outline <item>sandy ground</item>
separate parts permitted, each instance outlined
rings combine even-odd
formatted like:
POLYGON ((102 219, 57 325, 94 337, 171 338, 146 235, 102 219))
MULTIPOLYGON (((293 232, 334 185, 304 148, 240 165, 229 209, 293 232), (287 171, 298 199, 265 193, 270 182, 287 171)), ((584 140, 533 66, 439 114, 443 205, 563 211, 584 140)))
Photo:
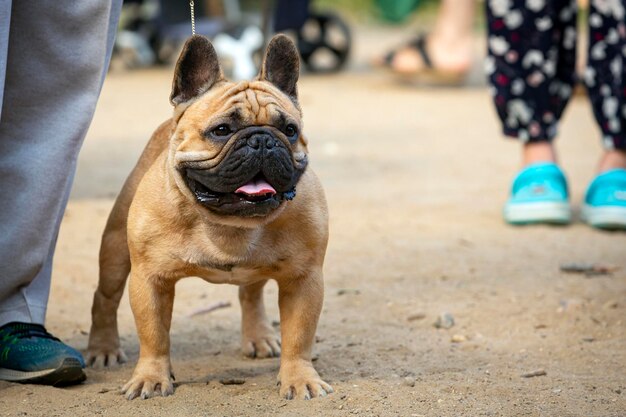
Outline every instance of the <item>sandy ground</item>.
MULTIPOLYGON (((144 416, 351 416, 626 416, 626 234, 595 231, 578 222, 568 227, 509 227, 502 223, 500 211, 511 179, 519 163, 516 145, 502 140, 486 88, 448 89, 408 88, 358 65, 336 76, 303 76, 300 89, 313 166, 324 183, 330 207, 331 237, 325 269, 326 295, 315 351, 317 370, 337 391, 329 397, 306 402, 281 400, 275 382, 279 359, 247 360, 239 352, 239 313, 235 287, 209 285, 198 279, 183 280, 178 286, 172 328, 172 359, 178 383, 174 397, 127 401, 117 392, 129 377, 139 354, 136 333, 126 294, 119 312, 120 331, 130 362, 112 370, 88 370, 86 383, 67 389, 0 383, 0 415, 7 416, 144 416), (560 263, 591 262, 618 267, 613 274, 591 278, 559 272, 560 263), (189 314, 218 301, 231 301, 232 307, 193 317, 189 314), (452 329, 436 329, 432 323, 446 311, 456 320, 452 329), (243 385, 221 385, 222 378, 243 378, 243 385), (545 375, 525 379, 521 374, 544 369, 545 375)), ((81 155, 75 186, 59 237, 47 325, 52 332, 79 349, 86 349, 92 295, 96 285, 99 239, 114 198, 153 129, 171 113, 168 103, 171 69, 114 73, 107 79, 97 113, 81 155)), ((580 97, 570 103, 558 144, 577 208, 593 172, 600 145, 588 102, 580 97)), ((270 317, 278 321, 275 284, 265 294, 270 317)))

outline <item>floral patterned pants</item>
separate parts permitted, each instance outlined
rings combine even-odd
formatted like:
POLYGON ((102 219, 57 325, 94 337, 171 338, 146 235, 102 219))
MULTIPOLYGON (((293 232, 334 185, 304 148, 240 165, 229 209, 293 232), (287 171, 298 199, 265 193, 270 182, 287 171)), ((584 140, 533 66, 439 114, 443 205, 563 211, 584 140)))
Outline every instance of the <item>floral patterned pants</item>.
MULTIPOLYGON (((549 141, 555 137, 559 120, 570 97, 576 80, 575 65, 577 0, 486 0, 488 25, 488 57, 486 61, 486 69, 491 85, 496 108, 503 125, 504 134, 526 142, 549 141)), ((601 129, 605 148, 626 150, 626 33, 626 0, 591 0, 589 14, 589 44, 588 63, 584 76, 595 117, 601 129)))

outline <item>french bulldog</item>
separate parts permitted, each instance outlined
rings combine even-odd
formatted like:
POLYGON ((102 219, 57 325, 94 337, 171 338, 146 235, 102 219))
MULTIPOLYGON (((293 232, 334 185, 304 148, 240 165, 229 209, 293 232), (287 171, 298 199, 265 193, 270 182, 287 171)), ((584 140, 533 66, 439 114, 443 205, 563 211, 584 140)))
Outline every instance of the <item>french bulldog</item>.
POLYGON ((186 43, 176 65, 170 100, 174 107, 173 116, 157 128, 115 202, 102 237, 99 280, 92 307, 92 323, 87 352, 87 364, 98 367, 111 366, 127 360, 120 346, 117 322, 117 311, 128 275, 130 301, 140 344, 139 358, 132 377, 121 389, 128 399, 174 394, 169 335, 176 281, 195 275, 213 284, 238 284, 242 316, 242 350, 246 356, 260 358, 280 356, 279 384, 281 397, 308 399, 333 393, 331 386, 322 380, 312 365, 311 352, 323 300, 323 265, 328 237, 328 212, 322 185, 308 164, 307 140, 302 131, 302 113, 298 101, 299 55, 293 42, 284 35, 274 36, 267 47, 259 75, 255 80, 233 83, 224 78, 215 50, 208 39, 194 34, 186 43), (263 300, 263 286, 273 278, 279 287, 280 339, 275 333, 266 316, 263 300))

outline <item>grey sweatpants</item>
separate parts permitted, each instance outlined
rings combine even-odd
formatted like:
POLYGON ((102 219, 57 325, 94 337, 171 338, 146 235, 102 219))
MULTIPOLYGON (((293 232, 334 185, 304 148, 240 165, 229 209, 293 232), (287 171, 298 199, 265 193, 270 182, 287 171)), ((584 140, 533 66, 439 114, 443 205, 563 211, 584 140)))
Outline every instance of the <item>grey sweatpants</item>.
POLYGON ((77 155, 92 118, 110 58, 122 0, 57 0, 51 1, 29 0, 0 0, 0 326, 12 321, 44 323, 49 290, 53 255, 61 218, 65 209, 75 170, 77 155))

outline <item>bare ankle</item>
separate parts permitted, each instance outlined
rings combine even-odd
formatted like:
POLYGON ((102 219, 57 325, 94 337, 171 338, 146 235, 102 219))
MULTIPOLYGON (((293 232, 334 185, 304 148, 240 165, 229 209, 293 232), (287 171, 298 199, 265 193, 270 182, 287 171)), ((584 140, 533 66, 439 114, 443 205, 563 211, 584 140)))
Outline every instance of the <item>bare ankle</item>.
POLYGON ((523 166, 527 166, 535 163, 546 162, 557 162, 556 152, 551 142, 545 141, 537 142, 528 143, 523 146, 522 154, 523 166))
POLYGON ((598 172, 601 173, 612 169, 616 169, 621 168, 626 169, 626 151, 618 150, 607 150, 602 156, 599 163, 598 168, 598 172))

